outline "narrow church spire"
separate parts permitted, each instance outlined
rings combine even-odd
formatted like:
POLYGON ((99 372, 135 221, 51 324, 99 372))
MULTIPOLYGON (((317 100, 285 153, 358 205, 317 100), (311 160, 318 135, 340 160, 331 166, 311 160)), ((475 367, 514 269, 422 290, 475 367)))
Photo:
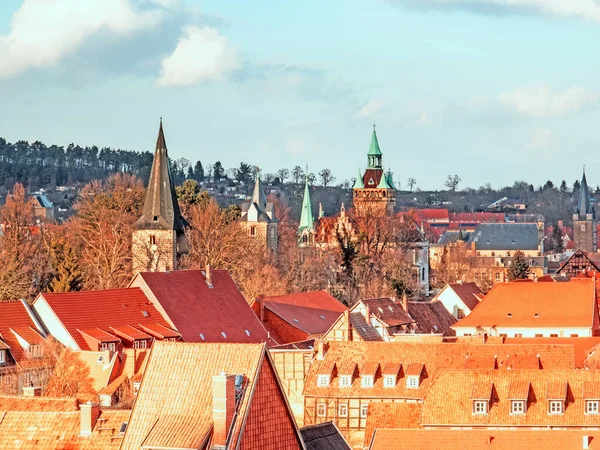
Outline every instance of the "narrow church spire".
POLYGON ((298 231, 300 233, 305 230, 309 230, 313 229, 314 225, 314 218, 312 210, 308 179, 308 176, 306 176, 304 193, 301 212, 301 216, 298 231))
POLYGON ((135 223, 136 229, 157 229, 183 231, 184 226, 187 224, 181 215, 170 170, 169 161, 163 127, 161 118, 154 157, 146 194, 142 215, 135 223))
POLYGON ((586 178, 585 169, 585 165, 583 169, 583 174, 581 182, 579 200, 578 199, 577 213, 582 220, 585 220, 587 214, 592 214, 593 218, 595 218, 595 212, 593 206, 591 205, 590 194, 586 178))
POLYGON ((367 155, 368 157, 368 168, 382 168, 382 153, 380 149, 374 124, 372 135, 369 151, 367 155))
POLYGON ((364 188, 363 176, 359 167, 358 171, 358 175, 353 186, 353 189, 360 189, 364 188))
POLYGON ((252 197, 251 199, 251 203, 256 203, 260 210, 264 211, 266 208, 266 198, 260 179, 260 174, 256 174, 255 184, 252 197))

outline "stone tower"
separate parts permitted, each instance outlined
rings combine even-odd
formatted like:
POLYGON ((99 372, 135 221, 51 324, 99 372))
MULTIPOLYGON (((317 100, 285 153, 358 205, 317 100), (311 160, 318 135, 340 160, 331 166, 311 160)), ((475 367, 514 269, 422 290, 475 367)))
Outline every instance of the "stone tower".
POLYGON ((241 214, 240 221, 245 230, 249 238, 259 240, 267 248, 272 251, 276 251, 278 244, 278 222, 275 216, 274 208, 272 203, 266 201, 266 197, 259 176, 257 174, 252 197, 249 202, 244 203, 241 208, 241 214))
POLYGON ((584 170, 581 182, 580 193, 577 208, 573 216, 574 240, 575 248, 587 252, 597 252, 597 225, 595 211, 591 203, 590 195, 584 170))
POLYGON ((298 242, 300 247, 310 246, 314 244, 315 233, 314 218, 312 210, 308 180, 306 179, 300 219, 298 230, 298 242))
POLYGON ((382 164, 382 155, 374 126, 369 150, 367 154, 368 163, 364 174, 359 171, 358 176, 353 187, 353 201, 356 212, 364 214, 367 213, 379 215, 389 214, 393 214, 395 205, 396 189, 392 181, 391 172, 385 173, 382 164))
POLYGON ((187 223, 181 215, 171 175, 167 150, 161 119, 152 168, 148 185, 143 209, 141 217, 135 222, 132 243, 132 255, 134 272, 145 271, 165 271, 177 269, 178 257, 187 250, 184 232, 187 223))

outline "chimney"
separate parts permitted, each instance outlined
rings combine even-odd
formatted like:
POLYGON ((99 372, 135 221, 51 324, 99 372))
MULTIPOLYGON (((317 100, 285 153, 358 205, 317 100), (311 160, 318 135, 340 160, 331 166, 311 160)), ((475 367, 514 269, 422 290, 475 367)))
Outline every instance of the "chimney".
POLYGON ((206 264, 205 271, 205 276, 206 282, 209 288, 211 288, 213 287, 212 280, 212 269, 210 264, 206 264))
POLYGON ((213 390, 213 420, 214 424, 213 429, 213 449, 227 449, 227 442, 230 428, 232 424, 236 409, 235 400, 235 375, 227 375, 223 372, 219 375, 213 376, 212 380, 213 390))
POLYGON ((41 397, 41 387, 27 386, 29 387, 23 387, 23 396, 28 397, 41 397))
POLYGON ((346 327, 346 341, 351 341, 352 339, 352 328, 350 320, 350 312, 351 311, 348 310, 344 311, 344 319, 346 327))
POLYGON ((90 436, 94 428, 100 413, 100 408, 98 404, 95 404, 89 401, 87 403, 79 405, 80 409, 80 436, 90 436))
POLYGON ((265 313, 264 296, 260 295, 259 296, 257 299, 258 303, 259 301, 260 315, 260 321, 261 323, 265 323, 265 313))
POLYGON ((582 448, 585 449, 589 449, 590 447, 591 439, 592 441, 591 436, 585 435, 583 436, 582 437, 582 448))
POLYGON ((365 319, 368 324, 372 323, 371 322, 370 315, 371 315, 370 311, 370 307, 365 303, 363 303, 365 307, 365 319))
POLYGON ((317 360, 323 360, 325 355, 325 349, 324 342, 323 340, 319 340, 317 346, 317 360))
POLYGON ((408 299, 406 295, 406 292, 403 293, 402 301, 402 305, 405 312, 408 313, 408 309, 409 307, 408 303, 408 299))

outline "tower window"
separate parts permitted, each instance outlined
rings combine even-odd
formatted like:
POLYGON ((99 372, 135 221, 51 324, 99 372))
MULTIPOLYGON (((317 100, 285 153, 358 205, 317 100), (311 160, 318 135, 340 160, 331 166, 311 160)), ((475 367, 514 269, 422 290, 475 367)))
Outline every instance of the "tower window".
POLYGON ((150 235, 149 238, 149 243, 151 246, 156 245, 156 236, 154 235, 150 235))
POLYGON ((256 236, 256 226, 251 226, 250 229, 250 236, 256 236))
POLYGON ((158 221, 158 216, 154 216, 153 219, 154 221, 158 221))

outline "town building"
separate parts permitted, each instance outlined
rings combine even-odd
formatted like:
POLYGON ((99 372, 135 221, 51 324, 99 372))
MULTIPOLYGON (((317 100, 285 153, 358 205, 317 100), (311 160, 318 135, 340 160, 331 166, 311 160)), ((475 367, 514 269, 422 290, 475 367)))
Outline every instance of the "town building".
POLYGON ((595 209, 591 202, 591 198, 586 178, 585 170, 584 170, 581 182, 578 202, 577 207, 573 215, 574 244, 575 248, 589 253, 593 253, 597 251, 597 225, 595 209))
POLYGON ((250 201, 242 204, 240 222, 245 230, 249 239, 253 239, 261 245, 270 250, 276 252, 278 245, 278 222, 275 213, 273 202, 267 202, 263 187, 259 176, 257 173, 252 196, 250 201))
POLYGON ((461 319, 468 315, 479 303, 483 296, 482 292, 475 282, 463 282, 459 281, 458 283, 451 283, 447 285, 434 297, 433 301, 437 301, 441 302, 449 313, 453 315, 457 319, 461 319))
POLYGON ((173 182, 161 118, 152 168, 147 188, 145 201, 141 217, 135 222, 132 240, 132 257, 134 273, 141 271, 163 271, 174 270, 178 268, 178 258, 187 251, 187 247, 184 230, 188 224, 181 214, 173 182))
POLYGON ((40 293, 34 301, 32 307, 45 330, 65 346, 73 350, 100 351, 109 351, 111 357, 116 352, 120 353, 127 348, 145 349, 150 347, 155 340, 181 340, 181 334, 169 327, 171 326, 149 300, 139 287, 119 289, 58 293, 40 293))
POLYGON ((306 427, 305 427, 300 430, 305 444, 306 450, 351 450, 351 448, 333 422, 329 422, 306 427))
POLYGON ((287 403, 265 344, 224 344, 162 343, 154 345, 120 450, 157 449, 215 449, 282 450, 305 449, 302 437, 287 403))
POLYGON ((371 142, 367 156, 367 167, 364 173, 359 172, 353 187, 353 203, 357 214, 368 215, 392 215, 394 211, 396 194, 396 189, 392 179, 391 172, 385 173, 383 168, 382 159, 382 155, 374 125, 371 142))
POLYGON ((161 316, 169 330, 175 330, 184 342, 253 343, 267 343, 271 346, 276 344, 246 301, 228 272, 224 270, 215 270, 208 266, 203 270, 182 270, 167 272, 139 272, 130 283, 130 288, 136 288, 143 291, 147 304, 159 311, 161 316))
POLYGON ((473 310, 470 314, 452 326, 458 336, 482 335, 508 337, 579 337, 596 336, 600 334, 595 279, 582 279, 566 283, 555 283, 549 282, 539 283, 518 281, 496 284, 473 310))
POLYGON ((33 213, 35 218, 45 221, 54 221, 54 216, 55 208, 54 204, 50 201, 46 195, 42 194, 37 194, 30 197, 30 202, 33 208, 33 213))
POLYGON ((570 278, 576 277, 582 273, 593 272, 600 272, 600 263, 591 259, 590 255, 597 255, 595 254, 589 254, 581 250, 577 250, 567 258, 556 271, 556 275, 561 275, 570 278))

